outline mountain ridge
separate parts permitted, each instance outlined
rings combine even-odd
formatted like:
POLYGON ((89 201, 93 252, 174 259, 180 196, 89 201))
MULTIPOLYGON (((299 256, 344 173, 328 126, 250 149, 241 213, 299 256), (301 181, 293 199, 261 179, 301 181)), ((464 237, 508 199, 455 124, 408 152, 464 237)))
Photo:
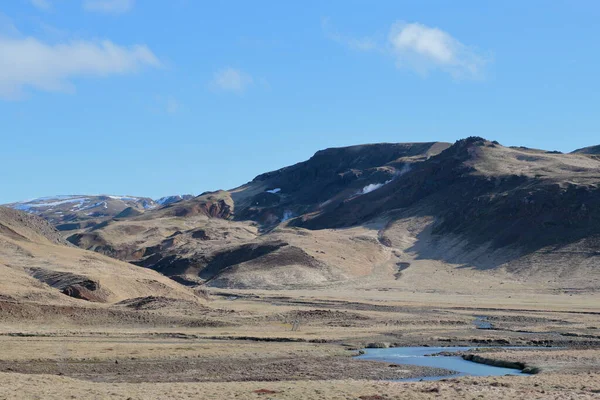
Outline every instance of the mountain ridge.
POLYGON ((593 282, 600 282, 599 270, 594 266, 600 253, 600 160, 587 154, 568 154, 521 147, 509 147, 478 137, 470 137, 451 144, 435 142, 362 145, 322 150, 306 161, 259 175, 249 182, 234 189, 203 193, 199 196, 142 212, 133 210, 68 236, 72 244, 155 270, 187 284, 245 288, 313 287, 344 284, 358 280, 394 279, 398 266, 427 262, 441 262, 449 268, 461 267, 483 270, 501 269, 515 275, 515 279, 538 279, 558 272, 566 280, 579 282, 586 275, 593 282), (570 267, 573 276, 565 275, 570 267))

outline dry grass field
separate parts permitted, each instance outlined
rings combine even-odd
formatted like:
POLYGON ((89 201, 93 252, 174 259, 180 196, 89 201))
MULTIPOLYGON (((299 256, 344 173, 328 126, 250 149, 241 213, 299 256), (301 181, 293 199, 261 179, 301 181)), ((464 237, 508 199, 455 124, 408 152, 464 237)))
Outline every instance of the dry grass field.
POLYGON ((55 398, 176 399, 270 398, 275 399, 368 399, 485 398, 494 399, 537 398, 541 399, 596 398, 600 395, 600 300, 597 294, 557 293, 553 288, 534 297, 515 285, 500 285, 470 294, 427 290, 410 290, 398 281, 392 281, 386 288, 348 287, 331 290, 259 291, 213 289, 203 301, 203 307, 191 308, 185 300, 169 300, 159 297, 107 305, 87 305, 78 311, 78 322, 64 315, 64 309, 53 307, 35 315, 26 311, 22 303, 2 302, 0 333, 0 398, 13 399, 55 398), (523 362, 543 369, 540 374, 525 377, 453 378, 432 382, 393 382, 399 379, 442 374, 446 371, 410 366, 390 367, 389 363, 356 360, 351 357, 369 343, 384 343, 391 346, 530 346, 535 348, 524 350, 488 350, 485 356, 500 360, 523 362), (473 321, 484 315, 495 329, 477 329, 473 321))

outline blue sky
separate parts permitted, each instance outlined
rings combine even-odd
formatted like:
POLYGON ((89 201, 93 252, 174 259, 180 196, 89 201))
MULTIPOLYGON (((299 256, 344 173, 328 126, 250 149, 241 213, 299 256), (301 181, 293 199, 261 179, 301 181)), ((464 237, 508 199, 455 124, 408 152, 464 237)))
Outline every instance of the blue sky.
POLYGON ((597 0, 461 1, 238 1, 216 2, 184 0, 13 0, 0 3, 0 175, 2 179, 0 203, 56 194, 125 194, 155 197, 236 187, 260 173, 304 160, 321 148, 373 142, 452 141, 475 134, 504 143, 564 151, 600 143, 600 78, 600 4, 597 0))

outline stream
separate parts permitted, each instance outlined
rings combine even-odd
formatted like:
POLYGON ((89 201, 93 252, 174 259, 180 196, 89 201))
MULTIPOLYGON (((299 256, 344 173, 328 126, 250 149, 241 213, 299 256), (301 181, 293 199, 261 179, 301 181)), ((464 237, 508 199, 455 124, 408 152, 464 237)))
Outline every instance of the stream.
POLYGON ((478 347, 398 347, 394 348, 370 349, 364 349, 365 353, 356 358, 364 360, 383 361, 395 364, 441 368, 457 372, 456 374, 443 376, 427 376, 402 380, 403 381, 436 380, 464 376, 495 376, 514 375, 529 376, 529 374, 524 373, 517 369, 504 368, 486 365, 464 360, 459 356, 429 356, 432 354, 443 352, 461 352, 475 349, 478 347))

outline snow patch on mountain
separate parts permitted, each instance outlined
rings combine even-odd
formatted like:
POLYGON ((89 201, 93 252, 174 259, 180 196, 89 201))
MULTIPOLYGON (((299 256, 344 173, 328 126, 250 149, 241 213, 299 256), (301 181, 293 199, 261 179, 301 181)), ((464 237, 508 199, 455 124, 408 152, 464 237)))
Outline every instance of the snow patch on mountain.
POLYGON ((393 180, 388 180, 383 183, 371 184, 367 185, 359 192, 357 193, 362 195, 367 194, 376 190, 391 182, 393 180))
POLYGON ((33 208, 44 208, 55 207, 63 204, 72 203, 77 203, 82 204, 88 199, 84 198, 75 198, 71 199, 43 203, 37 202, 41 200, 39 199, 33 200, 29 202, 19 203, 13 203, 12 208, 23 211, 29 211, 33 208))
POLYGON ((111 199, 127 201, 139 201, 140 199, 141 198, 126 196, 122 196, 108 195, 107 197, 111 198, 111 199))
POLYGON ((361 190, 355 194, 362 195, 367 194, 376 190, 390 183, 399 177, 407 173, 411 170, 410 164, 405 164, 402 168, 394 174, 393 178, 386 181, 382 183, 375 183, 367 185, 361 190))
POLYGON ((193 195, 170 195, 172 196, 167 196, 154 200, 155 203, 162 206, 189 199, 193 197, 193 195))

